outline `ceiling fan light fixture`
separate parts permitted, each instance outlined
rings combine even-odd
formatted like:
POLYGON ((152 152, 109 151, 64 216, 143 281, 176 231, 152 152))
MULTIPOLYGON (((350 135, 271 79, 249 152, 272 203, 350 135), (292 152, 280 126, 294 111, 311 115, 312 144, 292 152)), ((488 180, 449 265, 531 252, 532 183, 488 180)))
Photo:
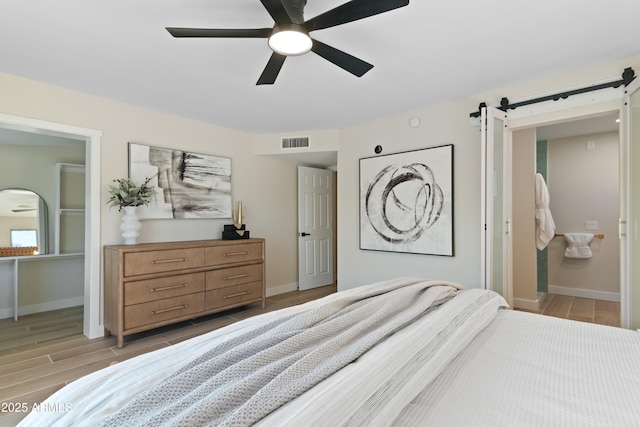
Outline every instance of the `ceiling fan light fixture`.
POLYGON ((313 42, 305 28, 299 25, 292 24, 285 26, 276 26, 268 41, 269 47, 275 52, 282 55, 289 56, 301 55, 307 53, 312 47, 313 42))

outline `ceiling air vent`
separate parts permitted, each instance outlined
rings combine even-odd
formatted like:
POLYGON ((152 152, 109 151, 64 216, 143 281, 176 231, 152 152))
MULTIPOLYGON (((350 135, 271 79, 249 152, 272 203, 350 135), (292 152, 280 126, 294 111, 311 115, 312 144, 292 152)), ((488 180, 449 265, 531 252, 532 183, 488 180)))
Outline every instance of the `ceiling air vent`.
POLYGON ((305 148, 309 147, 309 137, 283 137, 282 140, 282 149, 299 148, 305 148))

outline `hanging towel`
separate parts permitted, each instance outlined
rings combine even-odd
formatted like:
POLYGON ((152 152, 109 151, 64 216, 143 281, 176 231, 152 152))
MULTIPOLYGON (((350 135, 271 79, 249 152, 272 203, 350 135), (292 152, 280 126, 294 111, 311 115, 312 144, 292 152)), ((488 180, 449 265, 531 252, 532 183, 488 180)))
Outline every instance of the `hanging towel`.
POLYGON ((567 248, 566 248, 564 256, 568 258, 592 258, 592 252, 589 246, 590 243, 594 237, 594 234, 588 233, 565 233, 564 237, 567 243, 567 248))
POLYGON ((536 229, 536 245, 539 250, 543 250, 549 243, 555 234, 555 224, 549 208, 549 193, 543 177, 540 173, 536 173, 535 186, 535 207, 536 229))

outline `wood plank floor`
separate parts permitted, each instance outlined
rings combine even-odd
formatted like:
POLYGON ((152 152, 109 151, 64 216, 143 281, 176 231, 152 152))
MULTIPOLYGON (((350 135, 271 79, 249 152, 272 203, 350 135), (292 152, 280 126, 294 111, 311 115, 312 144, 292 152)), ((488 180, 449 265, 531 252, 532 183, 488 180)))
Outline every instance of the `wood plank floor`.
POLYGON ((620 327, 620 310, 619 303, 615 302, 553 294, 546 294, 537 313, 557 317, 580 321, 619 327, 620 327))
POLYGON ((259 314, 306 302, 336 292, 336 285, 332 285, 305 291, 286 293, 267 298, 266 308, 262 309, 260 303, 129 336, 125 340, 125 348, 118 349, 115 336, 90 340, 82 335, 83 311, 81 307, 23 316, 16 322, 12 319, 0 319, 0 404, 6 411, 0 411, 0 426, 14 426, 27 414, 20 412, 6 412, 9 404, 25 404, 29 409, 65 385, 80 377, 123 360, 183 341, 187 339, 222 327, 237 321, 259 314))

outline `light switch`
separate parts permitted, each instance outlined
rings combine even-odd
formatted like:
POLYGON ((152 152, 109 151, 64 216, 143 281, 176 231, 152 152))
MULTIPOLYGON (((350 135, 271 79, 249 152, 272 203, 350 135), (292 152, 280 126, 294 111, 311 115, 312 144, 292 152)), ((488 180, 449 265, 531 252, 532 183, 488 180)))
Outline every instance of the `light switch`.
POLYGON ((598 228, 598 221, 596 220, 587 220, 586 223, 586 227, 585 225, 586 230, 597 230, 598 228))

